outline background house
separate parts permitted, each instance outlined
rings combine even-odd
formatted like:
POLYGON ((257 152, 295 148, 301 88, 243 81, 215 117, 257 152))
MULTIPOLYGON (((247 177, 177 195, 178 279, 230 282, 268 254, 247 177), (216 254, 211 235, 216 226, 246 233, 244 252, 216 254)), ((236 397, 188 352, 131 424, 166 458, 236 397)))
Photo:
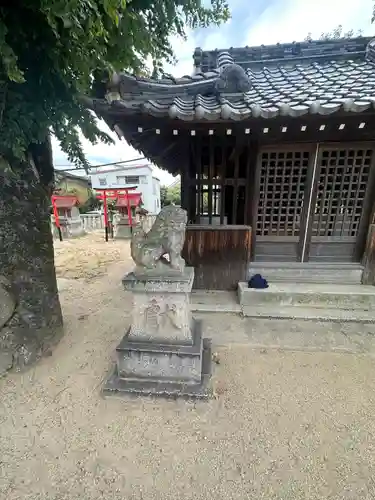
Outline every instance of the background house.
POLYGON ((74 175, 70 173, 63 171, 59 170, 55 170, 55 188, 59 190, 59 194, 66 195, 72 195, 76 196, 80 205, 83 205, 87 202, 91 195, 91 182, 89 177, 74 175))
POLYGON ((90 175, 93 189, 119 189, 129 187, 136 187, 136 191, 142 195, 143 208, 147 210, 150 214, 155 214, 159 213, 161 205, 160 200, 160 180, 153 175, 153 170, 151 165, 132 166, 120 166, 116 168, 93 171, 90 175))

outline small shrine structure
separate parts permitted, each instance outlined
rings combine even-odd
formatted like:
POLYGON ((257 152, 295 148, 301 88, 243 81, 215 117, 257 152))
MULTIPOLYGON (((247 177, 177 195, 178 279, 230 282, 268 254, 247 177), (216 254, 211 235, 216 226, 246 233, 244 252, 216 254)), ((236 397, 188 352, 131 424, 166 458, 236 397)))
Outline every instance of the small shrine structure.
POLYGON ((53 237, 62 239, 82 236, 85 232, 79 211, 77 205, 79 204, 76 196, 71 195, 53 194, 51 199, 53 214, 51 218, 53 237))
POLYGON ((132 229, 137 222, 139 222, 140 217, 137 209, 141 208, 142 202, 141 193, 129 192, 117 198, 116 204, 117 214, 115 220, 114 234, 115 238, 130 238, 131 236, 132 229))
POLYGON ((106 239, 108 242, 108 234, 113 231, 113 236, 120 239, 125 238, 131 238, 132 230, 137 221, 136 209, 141 206, 142 202, 141 193, 137 193, 132 190, 137 189, 136 185, 131 187, 118 189, 96 189, 96 197, 103 202, 105 233, 106 239), (108 201, 113 201, 117 211, 112 218, 109 213, 108 206, 108 201))
MULTIPOLYGON (((374 251, 369 234, 373 229, 375 205, 375 39, 359 37, 350 39, 325 40, 211 51, 195 50, 193 75, 176 78, 165 74, 161 79, 139 78, 128 73, 116 74, 108 84, 106 92, 88 103, 111 128, 154 163, 172 173, 181 175, 181 204, 188 214, 184 255, 188 265, 195 268, 194 288, 234 290, 239 282, 246 280, 250 262, 261 262, 276 266, 288 263, 299 263, 313 274, 316 265, 335 266, 360 266, 375 261, 368 253, 374 251)), ((364 276, 374 275, 365 270, 364 276)))

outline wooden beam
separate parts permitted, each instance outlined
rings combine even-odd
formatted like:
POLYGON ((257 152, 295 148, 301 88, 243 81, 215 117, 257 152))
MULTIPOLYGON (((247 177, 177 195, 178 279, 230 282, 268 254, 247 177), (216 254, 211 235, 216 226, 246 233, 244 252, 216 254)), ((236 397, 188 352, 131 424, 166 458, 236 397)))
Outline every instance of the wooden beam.
POLYGON ((192 185, 196 186, 195 192, 196 194, 196 215, 199 217, 201 213, 201 181, 202 173, 201 138, 191 139, 194 152, 194 159, 196 163, 196 174, 197 172, 196 178, 192 180, 192 185))
MULTIPOLYGON (((375 195, 374 197, 375 189, 375 152, 373 149, 372 158, 368 180, 368 185, 366 191, 364 202, 362 209, 362 215, 360 224, 358 230, 357 242, 356 247, 356 254, 357 258, 362 258, 366 243, 366 238, 368 234, 370 224, 375 224, 375 195)), ((374 267, 374 273, 375 271, 375 265, 374 267)))
MULTIPOLYGON (((238 181, 235 180, 237 179, 232 178, 228 178, 224 181, 226 186, 234 186, 237 184, 240 186, 245 186, 246 184, 246 179, 238 179, 238 181)), ((203 181, 195 180, 197 179, 192 179, 190 184, 194 185, 203 184, 208 186, 211 184, 216 184, 219 183, 215 180, 204 179, 203 181)))
POLYGON ((211 226, 212 222, 212 203, 213 193, 212 186, 213 182, 214 166, 214 149, 213 136, 209 136, 209 156, 208 175, 208 179, 210 182, 208 184, 208 209, 209 223, 211 226))
POLYGON ((303 262, 308 260, 310 246, 313 221, 317 195, 317 185, 319 177, 320 167, 320 155, 319 144, 315 144, 315 149, 311 148, 308 167, 305 184, 304 197, 303 209, 301 213, 300 230, 298 249, 298 260, 303 262))
POLYGON ((237 217, 238 195, 238 191, 239 169, 239 158, 240 152, 238 148, 237 150, 237 141, 236 144, 236 150, 234 156, 234 175, 235 183, 233 189, 232 210, 232 223, 235 224, 237 223, 237 217))
POLYGON ((247 147, 246 170, 245 199, 245 211, 244 220, 245 224, 250 225, 252 222, 252 196, 254 196, 254 185, 256 165, 257 153, 257 147, 256 143, 251 141, 249 136, 247 139, 247 147))
POLYGON ((366 285, 370 285, 375 286, 375 224, 371 224, 369 228, 366 244, 363 262, 364 269, 363 274, 362 282, 366 285))
POLYGON ((221 147, 221 184, 220 207, 220 225, 224 225, 225 211, 225 197, 226 175, 226 144, 222 142, 221 147))

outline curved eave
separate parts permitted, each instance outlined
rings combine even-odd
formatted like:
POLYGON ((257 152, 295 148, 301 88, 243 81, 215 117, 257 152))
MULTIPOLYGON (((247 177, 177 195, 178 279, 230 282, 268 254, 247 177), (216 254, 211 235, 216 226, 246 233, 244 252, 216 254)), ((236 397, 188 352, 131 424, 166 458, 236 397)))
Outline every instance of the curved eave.
POLYGON ((116 119, 122 116, 141 115, 187 122, 205 121, 209 122, 226 121, 241 121, 253 118, 271 119, 281 117, 299 118, 308 114, 326 116, 341 112, 352 113, 362 113, 375 108, 375 95, 372 97, 362 98, 358 100, 352 98, 342 99, 334 99, 330 102, 323 102, 317 100, 295 105, 288 103, 273 104, 269 106, 262 106, 246 102, 246 95, 241 103, 232 103, 226 99, 221 99, 222 102, 210 103, 209 107, 200 102, 193 107, 189 104, 177 100, 171 105, 167 105, 154 101, 148 101, 144 103, 140 103, 134 100, 130 101, 118 100, 109 104, 103 100, 95 100, 90 107, 100 116, 116 119))
POLYGON ((212 91, 219 76, 219 72, 216 70, 210 72, 198 74, 193 76, 185 76, 181 78, 175 78, 171 76, 166 76, 159 80, 147 78, 140 78, 124 73, 117 75, 115 82, 112 86, 112 91, 118 92, 122 99, 127 99, 130 95, 147 94, 162 96, 169 96, 206 94, 212 91))

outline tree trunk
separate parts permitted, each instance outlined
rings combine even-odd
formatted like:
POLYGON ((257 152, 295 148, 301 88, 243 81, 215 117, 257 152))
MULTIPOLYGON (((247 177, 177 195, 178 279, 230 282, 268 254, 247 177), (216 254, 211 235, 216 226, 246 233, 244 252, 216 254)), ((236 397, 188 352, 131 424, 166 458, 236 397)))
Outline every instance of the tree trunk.
POLYGON ((19 370, 32 364, 44 354, 49 353, 51 348, 62 336, 62 316, 56 280, 53 245, 50 223, 50 198, 53 172, 49 139, 44 145, 35 145, 30 148, 30 162, 8 161, 0 156, 0 347, 0 373, 12 368, 19 370))

